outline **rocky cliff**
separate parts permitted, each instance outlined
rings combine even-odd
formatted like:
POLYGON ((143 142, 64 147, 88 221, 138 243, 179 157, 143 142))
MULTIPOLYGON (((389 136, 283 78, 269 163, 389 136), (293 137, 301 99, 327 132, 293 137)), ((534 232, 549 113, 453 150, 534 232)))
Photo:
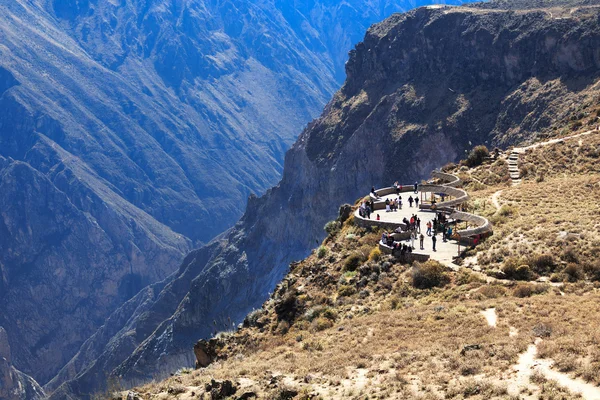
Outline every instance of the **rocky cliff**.
MULTIPOLYGON (((323 115, 308 126, 286 156, 282 181, 260 198, 252 197, 240 222, 217 242, 188 256, 177 273, 168 279, 160 293, 140 293, 123 308, 121 331, 114 336, 97 336, 83 346, 100 355, 101 365, 80 352, 47 387, 57 400, 68 393, 81 393, 109 370, 125 387, 163 376, 193 362, 192 344, 198 339, 241 322, 247 311, 259 306, 286 272, 289 262, 302 257, 323 238, 322 225, 336 215, 339 203, 355 200, 372 186, 388 185, 395 180, 409 182, 426 177, 433 168, 458 159, 476 144, 504 147, 540 135, 552 134, 553 123, 568 116, 582 103, 597 100, 600 59, 597 51, 600 31, 596 6, 566 10, 561 2, 554 2, 555 9, 523 9, 518 4, 507 7, 501 3, 476 7, 429 7, 391 17, 369 29, 362 43, 352 51, 346 67, 347 81, 326 107, 323 115), (134 351, 127 355, 114 344, 126 341, 134 351), (138 304, 144 304, 146 312, 138 312, 138 304)), ((103 382, 92 389, 106 388, 103 382)))
POLYGON ((4 400, 40 400, 46 397, 41 387, 30 377, 17 370, 12 364, 11 351, 7 334, 4 328, 0 327, 0 398, 4 400))
MULTIPOLYGON (((13 364, 45 385, 117 307, 147 285, 160 281, 176 270, 186 252, 231 226, 241 216, 249 193, 262 193, 280 178, 285 153, 303 126, 317 115, 341 81, 346 53, 369 25, 391 12, 411 8, 413 1, 243 1, 175 1, 19 0, 0 2, 0 269, 0 320, 13 344, 13 364)), ((122 328, 106 326, 104 334, 111 337, 122 328)))

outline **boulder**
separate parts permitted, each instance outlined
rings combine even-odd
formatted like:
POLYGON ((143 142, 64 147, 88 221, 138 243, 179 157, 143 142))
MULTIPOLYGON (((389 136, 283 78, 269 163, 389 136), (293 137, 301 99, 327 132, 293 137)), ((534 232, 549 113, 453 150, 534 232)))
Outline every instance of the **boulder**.
POLYGON ((207 341, 203 339, 198 341, 194 346, 194 352, 196 359, 196 369, 204 368, 211 364, 217 358, 218 340, 213 338, 207 341))

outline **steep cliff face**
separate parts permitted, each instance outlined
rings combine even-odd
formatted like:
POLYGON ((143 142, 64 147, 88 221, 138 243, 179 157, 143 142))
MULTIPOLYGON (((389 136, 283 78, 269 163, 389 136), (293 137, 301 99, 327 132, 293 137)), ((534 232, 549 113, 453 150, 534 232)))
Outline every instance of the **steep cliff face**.
MULTIPOLYGON (((13 363, 27 368, 30 373, 45 379, 71 358, 72 352, 87 339, 111 312, 147 284, 163 279, 171 273, 171 266, 177 263, 188 244, 181 237, 124 202, 113 204, 112 211, 106 207, 108 199, 97 196, 90 199, 90 191, 81 183, 70 200, 49 178, 25 163, 0 157, 0 310, 0 324, 6 328, 13 344, 13 363), (87 210, 78 208, 76 201, 82 197, 92 201, 87 210)), ((55 183, 74 180, 67 168, 55 173, 55 183)))
MULTIPOLYGON (((413 7, 414 1, 341 2, 333 0, 285 2, 277 1, 175 1, 20 0, 0 3, 0 155, 2 159, 0 233, 0 320, 14 344, 13 363, 45 385, 116 308, 144 286, 167 278, 191 247, 208 241, 240 218, 250 192, 262 193, 280 178, 284 153, 303 126, 318 113, 341 81, 345 54, 368 26, 388 13, 413 7)), ((105 336, 115 335, 120 329, 106 326, 105 336)), ((187 281, 179 291, 190 289, 187 281)), ((172 314, 173 306, 162 318, 172 314)))
POLYGON ((0 327, 0 398, 4 400, 40 400, 46 397, 41 387, 30 377, 17 370, 12 364, 11 351, 7 334, 4 328, 0 327))
MULTIPOLYGON (((195 340, 240 322, 248 310, 260 305, 284 274, 290 261, 301 258, 323 238, 323 223, 335 217, 339 203, 356 200, 373 186, 389 185, 396 180, 409 182, 426 177, 433 168, 458 159, 474 145, 505 146, 543 134, 551 134, 554 122, 567 116, 583 102, 597 99, 600 60, 597 43, 600 38, 597 7, 564 13, 559 20, 549 10, 510 10, 497 6, 493 11, 483 8, 424 8, 402 15, 396 15, 370 28, 364 40, 351 54, 347 67, 348 80, 326 108, 322 116, 309 125, 286 156, 283 180, 260 198, 251 198, 244 216, 236 226, 212 246, 191 254, 156 299, 140 296, 130 302, 150 301, 160 317, 153 321, 130 314, 127 332, 137 332, 135 350, 130 356, 114 349, 106 338, 93 338, 85 345, 102 354, 102 368, 82 356, 69 365, 53 383, 54 399, 79 390, 85 379, 100 376, 101 368, 112 371, 113 376, 127 386, 164 376, 178 368, 193 364, 192 344, 195 340), (134 328, 143 322, 143 332, 134 328), (183 283, 191 278, 191 287, 183 283), (58 388, 67 377, 72 378, 58 388)), ((122 332, 111 338, 112 342, 125 338, 122 332)))

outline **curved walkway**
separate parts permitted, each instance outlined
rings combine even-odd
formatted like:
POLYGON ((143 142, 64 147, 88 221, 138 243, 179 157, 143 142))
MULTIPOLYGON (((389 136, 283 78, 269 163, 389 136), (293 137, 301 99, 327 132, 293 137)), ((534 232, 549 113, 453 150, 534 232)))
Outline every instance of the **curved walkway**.
MULTIPOLYGON (((403 205, 401 210, 386 212, 385 200, 397 199, 396 189, 392 187, 380 189, 374 192, 380 197, 374 200, 374 210, 369 219, 360 216, 358 208, 354 214, 356 225, 366 227, 375 226, 392 231, 400 227, 405 228, 404 218, 409 219, 414 215, 418 216, 421 221, 421 232, 425 235, 424 249, 420 249, 419 240, 411 240, 409 234, 405 232, 395 235, 397 241, 405 241, 414 247, 413 258, 418 259, 424 259, 431 258, 441 262, 453 269, 458 269, 457 265, 453 263, 453 259, 457 256, 464 247, 465 242, 478 235, 492 233, 492 227, 488 220, 480 216, 453 209, 468 201, 469 197, 465 190, 455 187, 463 184, 457 176, 438 171, 434 171, 431 176, 445 183, 420 185, 416 194, 413 185, 403 186, 401 193, 403 205), (444 212, 449 219, 459 221, 455 227, 455 232, 460 235, 462 245, 454 239, 443 242, 441 233, 437 235, 436 252, 433 251, 431 237, 426 235, 426 225, 428 221, 433 221, 439 211, 444 212), (433 194, 438 196, 442 193, 447 195, 450 199, 436 204, 435 210, 431 209, 430 199, 433 194), (408 201, 409 197, 416 197, 427 202, 411 206, 408 201), (381 218, 378 222, 377 215, 381 218)), ((379 244, 383 251, 389 250, 389 247, 379 244)))

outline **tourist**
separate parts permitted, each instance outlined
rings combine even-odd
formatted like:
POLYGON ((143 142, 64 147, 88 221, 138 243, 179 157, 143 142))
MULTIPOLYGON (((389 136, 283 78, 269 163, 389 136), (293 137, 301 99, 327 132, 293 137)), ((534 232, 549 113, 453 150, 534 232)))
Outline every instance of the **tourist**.
POLYGON ((421 233, 421 221, 419 217, 417 217, 416 222, 416 226, 419 233, 421 233))
POLYGON ((394 239, 391 233, 389 235, 388 233, 386 244, 391 247, 392 247, 394 243, 394 239))
POLYGON ((397 180, 394 184, 394 186, 396 190, 396 191, 397 196, 400 192, 400 190, 399 185, 397 180))
POLYGON ((401 210, 402 208, 402 198, 400 195, 397 200, 399 209, 401 210))
POLYGON ((416 195, 414 200, 415 202, 415 206, 418 207, 419 199, 416 195))
POLYGON ((436 241, 437 241, 435 233, 434 233, 432 237, 432 241, 433 249, 434 253, 436 250, 436 241))
POLYGON ((448 237, 446 238, 451 238, 452 236, 453 231, 451 227, 448 227, 446 236, 448 237))
POLYGON ((413 201, 414 201, 412 197, 413 196, 409 196, 408 200, 410 208, 411 206, 412 208, 413 201))
POLYGON ((420 234, 420 249, 423 250, 424 250, 424 235, 422 234, 420 234))
POLYGON ((383 243, 385 243, 387 239, 388 234, 387 233, 385 230, 382 234, 381 241, 383 243))
POLYGON ((372 198, 378 199, 380 198, 377 194, 374 187, 372 187, 371 192, 370 194, 372 198))
POLYGON ((427 226, 426 224, 427 228, 427 235, 430 236, 431 236, 432 230, 432 225, 431 221, 428 221, 427 226))
POLYGON ((418 182, 415 182, 414 187, 414 193, 418 193, 418 182))
POLYGON ((385 202, 386 206, 386 212, 390 212, 391 210, 390 204, 390 200, 388 199, 387 198, 385 202))
POLYGON ((370 200, 369 205, 372 213, 373 212, 375 211, 374 204, 373 200, 370 200))
POLYGON ((372 211, 371 207, 368 205, 367 204, 365 210, 367 219, 370 219, 370 214, 371 216, 372 211))
POLYGON ((440 226, 440 230, 442 234, 443 242, 446 242, 447 240, 446 234, 447 232, 445 226, 445 224, 441 224, 440 226))

